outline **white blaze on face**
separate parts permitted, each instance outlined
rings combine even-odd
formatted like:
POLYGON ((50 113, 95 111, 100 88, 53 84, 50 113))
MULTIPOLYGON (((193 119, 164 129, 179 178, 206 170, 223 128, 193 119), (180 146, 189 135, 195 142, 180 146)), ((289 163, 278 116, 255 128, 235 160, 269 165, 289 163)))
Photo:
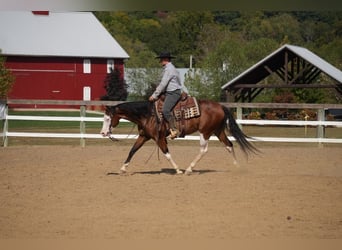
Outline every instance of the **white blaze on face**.
POLYGON ((108 136, 110 132, 110 126, 111 120, 110 116, 109 116, 105 114, 104 116, 103 125, 101 130, 101 134, 104 136, 108 136))

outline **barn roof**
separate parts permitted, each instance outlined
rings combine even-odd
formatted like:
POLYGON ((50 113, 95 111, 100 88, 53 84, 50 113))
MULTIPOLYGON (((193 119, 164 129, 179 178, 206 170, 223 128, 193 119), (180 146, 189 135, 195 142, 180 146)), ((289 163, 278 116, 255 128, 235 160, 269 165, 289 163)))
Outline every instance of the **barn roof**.
POLYGON ((32 12, 24 11, 0 11, 0 48, 3 55, 40 56, 51 56, 111 58, 130 58, 126 52, 97 19, 91 12, 49 12, 48 15, 36 15, 32 12))

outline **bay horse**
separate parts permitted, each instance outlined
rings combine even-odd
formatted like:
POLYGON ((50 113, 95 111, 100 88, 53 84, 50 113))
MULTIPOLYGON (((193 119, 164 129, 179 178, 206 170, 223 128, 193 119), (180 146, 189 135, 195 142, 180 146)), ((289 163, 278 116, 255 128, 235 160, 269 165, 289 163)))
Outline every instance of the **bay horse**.
MULTIPOLYGON (((167 145, 167 137, 169 133, 166 122, 158 123, 158 118, 153 103, 146 101, 137 101, 135 102, 126 102, 113 106, 106 106, 102 128, 101 132, 102 136, 110 136, 111 132, 111 128, 115 128, 119 123, 119 119, 125 119, 137 124, 139 135, 130 151, 126 160, 120 169, 120 173, 126 173, 129 164, 133 156, 148 140, 153 139, 167 159, 171 164, 178 175, 183 173, 172 158, 167 145)), ((234 164, 237 164, 232 142, 228 138, 225 131, 227 129, 234 138, 244 153, 256 153, 258 150, 246 139, 250 138, 242 132, 228 108, 217 102, 206 100, 198 100, 198 105, 201 112, 199 117, 189 119, 184 121, 184 134, 188 135, 198 131, 200 138, 200 152, 185 170, 185 174, 191 174, 196 164, 208 150, 208 141, 211 135, 216 135, 230 153, 232 153, 234 160, 234 164)))

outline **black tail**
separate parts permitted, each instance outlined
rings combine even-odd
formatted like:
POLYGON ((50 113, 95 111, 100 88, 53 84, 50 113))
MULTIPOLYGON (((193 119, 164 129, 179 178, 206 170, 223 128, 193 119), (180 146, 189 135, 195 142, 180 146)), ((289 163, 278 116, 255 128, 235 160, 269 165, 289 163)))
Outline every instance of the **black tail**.
POLYGON ((248 155, 248 153, 254 153, 261 152, 251 144, 247 139, 252 139, 252 138, 244 134, 242 130, 240 129, 233 116, 230 112, 227 107, 223 106, 222 105, 225 115, 225 120, 227 123, 227 128, 230 132, 232 136, 236 139, 236 141, 244 152, 248 155))

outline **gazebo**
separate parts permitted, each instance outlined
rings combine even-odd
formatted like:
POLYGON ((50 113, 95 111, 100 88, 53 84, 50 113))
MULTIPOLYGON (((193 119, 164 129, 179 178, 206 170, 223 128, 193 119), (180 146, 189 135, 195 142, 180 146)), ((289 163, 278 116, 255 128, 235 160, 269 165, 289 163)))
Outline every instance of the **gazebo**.
POLYGON ((307 49, 302 47, 286 44, 281 47, 251 67, 221 87, 222 90, 226 91, 227 101, 230 102, 252 102, 255 97, 267 88, 330 88, 335 89, 338 93, 342 95, 342 72, 338 69, 307 49), (272 75, 277 75, 281 82, 273 83, 266 83, 262 80, 272 75), (321 83, 317 81, 318 77, 322 73, 330 77, 328 82, 321 83))

